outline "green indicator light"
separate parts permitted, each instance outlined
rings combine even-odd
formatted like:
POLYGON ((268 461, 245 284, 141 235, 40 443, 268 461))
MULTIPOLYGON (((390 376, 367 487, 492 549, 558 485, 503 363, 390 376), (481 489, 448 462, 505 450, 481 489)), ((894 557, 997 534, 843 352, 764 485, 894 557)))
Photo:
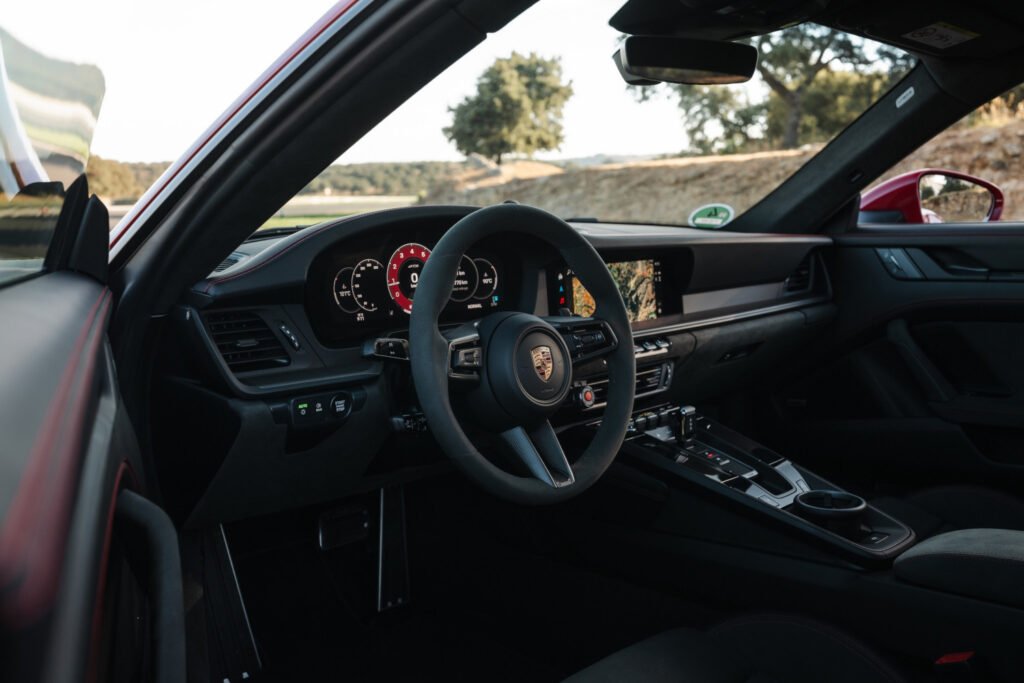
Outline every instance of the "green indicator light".
POLYGON ((298 404, 298 408, 301 410, 308 408, 309 403, 300 403, 302 404, 298 404))

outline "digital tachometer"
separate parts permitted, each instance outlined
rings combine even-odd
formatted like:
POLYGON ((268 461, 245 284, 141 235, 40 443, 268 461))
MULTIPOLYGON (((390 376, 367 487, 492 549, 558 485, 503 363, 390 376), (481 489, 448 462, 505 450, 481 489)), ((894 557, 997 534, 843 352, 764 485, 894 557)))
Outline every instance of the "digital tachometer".
POLYGON ((406 313, 411 313, 415 293, 423 267, 432 252, 426 247, 417 243, 410 243, 400 246, 391 256, 387 265, 387 290, 390 296, 397 306, 406 313))

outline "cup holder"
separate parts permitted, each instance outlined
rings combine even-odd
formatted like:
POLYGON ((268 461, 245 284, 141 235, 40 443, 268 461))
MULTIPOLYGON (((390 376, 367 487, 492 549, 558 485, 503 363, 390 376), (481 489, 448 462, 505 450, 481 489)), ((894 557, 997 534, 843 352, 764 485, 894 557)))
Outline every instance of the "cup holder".
POLYGON ((812 490, 799 494, 795 500, 797 508, 803 516, 814 519, 830 521, 846 521, 855 519, 865 512, 867 505, 865 500, 859 496, 844 491, 830 490, 812 490))

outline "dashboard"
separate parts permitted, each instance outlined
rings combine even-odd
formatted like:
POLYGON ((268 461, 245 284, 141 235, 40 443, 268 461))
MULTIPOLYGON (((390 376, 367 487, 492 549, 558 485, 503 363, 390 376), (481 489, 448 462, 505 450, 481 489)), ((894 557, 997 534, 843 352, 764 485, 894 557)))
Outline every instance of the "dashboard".
MULTIPOLYGON (((212 476, 191 499, 178 502, 196 522, 228 520, 335 498, 345 491, 380 489, 397 471, 437 465, 432 449, 417 441, 425 429, 406 354, 402 354, 420 276, 434 246, 449 227, 473 210, 468 207, 410 207, 341 219, 282 235, 258 235, 238 247, 214 273, 194 284, 168 318, 173 333, 164 335, 164 379, 154 391, 160 410, 154 428, 161 463, 177 463, 212 476), (181 430, 182 423, 202 428, 181 430)), ((832 240, 821 236, 744 234, 680 228, 582 223, 573 225, 603 257, 621 293, 632 322, 636 363, 636 410, 647 410, 665 402, 695 402, 746 386, 760 373, 782 366, 820 335, 834 315, 824 256, 832 240)), ((587 289, 552 247, 516 231, 494 235, 470 248, 456 277, 440 323, 453 326, 498 311, 524 311, 540 315, 601 315, 587 289)), ((610 379, 600 359, 582 361, 573 371, 573 395, 552 419, 558 429, 599 420, 610 379), (574 399, 591 393, 589 408, 574 399)))

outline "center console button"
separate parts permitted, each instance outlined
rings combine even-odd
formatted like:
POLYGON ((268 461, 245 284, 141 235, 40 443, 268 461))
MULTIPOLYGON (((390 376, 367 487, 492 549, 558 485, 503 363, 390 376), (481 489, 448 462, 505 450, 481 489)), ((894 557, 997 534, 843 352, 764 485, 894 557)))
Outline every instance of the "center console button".
POLYGON ((331 397, 328 409, 328 413, 332 419, 343 419, 348 417, 352 410, 352 396, 347 392, 340 392, 331 397))
POLYGON ((319 423, 324 421, 327 407, 324 397, 309 397, 307 398, 294 399, 291 403, 291 412, 293 425, 307 425, 319 423))

